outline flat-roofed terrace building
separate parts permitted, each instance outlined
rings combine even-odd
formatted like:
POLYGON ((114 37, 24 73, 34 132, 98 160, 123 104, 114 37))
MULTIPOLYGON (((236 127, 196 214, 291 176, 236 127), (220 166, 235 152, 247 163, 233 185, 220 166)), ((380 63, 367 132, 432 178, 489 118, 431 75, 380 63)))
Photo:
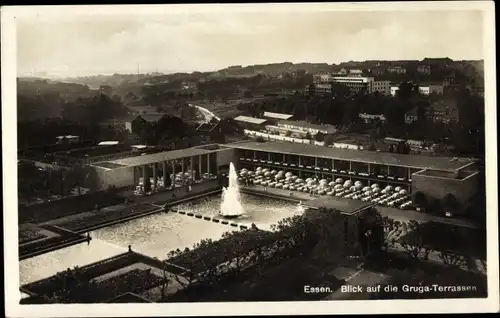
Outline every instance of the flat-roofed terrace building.
POLYGON ((265 124, 267 123, 267 119, 252 117, 240 115, 233 119, 242 125, 245 129, 256 130, 260 130, 265 128, 265 124))
POLYGON ((463 198, 470 198, 474 193, 463 190, 477 187, 477 168, 475 159, 439 157, 380 152, 374 152, 344 149, 340 149, 303 144, 275 141, 277 142, 244 142, 225 145, 235 149, 240 167, 255 168, 259 166, 290 171, 302 178, 312 177, 325 178, 335 178, 339 177, 371 184, 376 183, 382 186, 389 185, 400 186, 414 192, 422 191, 429 201, 433 198, 441 200, 448 194, 463 198), (448 193, 435 192, 431 189, 439 187, 448 193), (433 173, 437 174, 441 177, 434 177, 433 173))
POLYGON ((277 122, 277 126, 284 129, 303 131, 305 133, 309 132, 310 134, 314 135, 320 132, 326 134, 332 134, 337 131, 335 127, 331 125, 325 124, 327 125, 322 125, 314 124, 303 121, 282 120, 277 122))
POLYGON ((265 111, 263 117, 264 117, 271 120, 289 120, 295 115, 282 113, 269 112, 265 111))
POLYGON ((233 149, 224 147, 217 144, 213 144, 189 148, 141 155, 120 159, 93 163, 92 166, 96 169, 99 179, 99 188, 106 189, 112 186, 119 188, 130 188, 138 186, 141 180, 145 192, 153 191, 170 186, 176 186, 175 176, 181 173, 183 177, 180 180, 180 186, 191 184, 201 179, 203 175, 214 176, 221 172, 227 172, 230 162, 235 162, 233 149), (160 182, 164 185, 160 187, 160 182))

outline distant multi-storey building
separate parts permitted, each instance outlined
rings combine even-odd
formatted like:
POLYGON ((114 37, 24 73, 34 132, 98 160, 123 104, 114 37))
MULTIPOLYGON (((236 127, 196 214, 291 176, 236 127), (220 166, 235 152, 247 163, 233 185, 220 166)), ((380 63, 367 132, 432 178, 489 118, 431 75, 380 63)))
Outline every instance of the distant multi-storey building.
POLYGON ((396 95, 399 90, 399 86, 391 86, 390 89, 390 95, 392 96, 396 96, 396 95))
POLYGON ((429 95, 433 94, 442 95, 444 90, 444 89, 443 85, 427 85, 423 86, 419 86, 419 93, 423 95, 429 95))
POLYGON ((370 83, 370 87, 369 92, 371 93, 378 92, 384 95, 390 95, 391 93, 391 82, 389 81, 373 81, 371 82, 370 83))
POLYGON ((361 76, 363 75, 363 71, 359 69, 352 69, 350 70, 349 71, 349 76, 361 76))
POLYGON ((348 87, 351 91, 356 92, 358 92, 364 90, 367 92, 371 92, 371 84, 374 80, 374 78, 372 77, 348 77, 350 76, 344 77, 336 76, 334 77, 333 78, 333 82, 336 83, 342 84, 348 87))
POLYGON ((428 65, 419 65, 417 68, 417 72, 421 74, 428 75, 432 74, 431 73, 431 67, 428 65))
POLYGON ((315 74, 313 77, 313 83, 316 84, 324 83, 328 83, 332 82, 333 76, 330 74, 315 74))
POLYGON ((393 67, 389 67, 387 70, 388 72, 400 74, 405 74, 406 72, 406 68, 404 68, 399 66, 395 66, 393 67))

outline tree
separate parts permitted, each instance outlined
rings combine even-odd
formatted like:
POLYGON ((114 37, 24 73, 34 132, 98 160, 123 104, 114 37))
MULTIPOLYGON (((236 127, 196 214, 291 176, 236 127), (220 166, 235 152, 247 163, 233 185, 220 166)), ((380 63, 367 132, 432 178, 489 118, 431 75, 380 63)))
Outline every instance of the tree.
POLYGON ((460 203, 456 197, 456 196, 450 193, 449 193, 445 195, 443 199, 443 206, 445 210, 445 212, 449 212, 453 213, 453 214, 458 212, 460 208, 460 203))
POLYGON ((311 140, 312 138, 312 137, 309 131, 308 131, 305 136, 305 139, 307 139, 311 140))
POLYGON ((403 228, 407 234, 399 240, 401 246, 407 253, 411 258, 416 260, 420 258, 427 259, 429 254, 431 250, 427 246, 427 244, 424 239, 424 230, 421 224, 417 221, 411 220, 411 221, 403 223, 403 228))
POLYGON ((386 216, 381 216, 381 214, 377 212, 377 223, 381 225, 383 229, 383 238, 382 251, 388 251, 390 248, 395 247, 396 243, 403 233, 403 228, 402 223, 386 216))
POLYGON ((324 143, 325 146, 329 146, 333 144, 334 144, 334 139, 333 135, 329 134, 325 136, 324 143))
POLYGON ((446 265, 458 268, 466 268, 467 266, 467 259, 465 256, 457 254, 453 252, 449 251, 439 251, 438 257, 446 265))
POLYGON ((420 191, 416 191, 413 197, 413 202, 418 206, 424 208, 426 208, 428 204, 426 195, 422 192, 420 191))
POLYGON ((439 215, 439 214, 443 214, 443 204, 441 200, 437 198, 431 198, 429 201, 428 205, 428 209, 434 214, 439 215))
POLYGON ((161 301, 165 301, 167 298, 168 292, 168 288, 170 284, 172 279, 172 275, 168 270, 168 264, 167 262, 163 262, 161 269, 162 276, 160 288, 161 294, 161 301))
POLYGON ((321 132, 318 132, 315 136, 315 140, 319 142, 321 142, 325 140, 325 134, 321 132))
POLYGON ((287 137, 291 137, 292 136, 292 132, 288 130, 287 132, 286 130, 285 136, 287 137))

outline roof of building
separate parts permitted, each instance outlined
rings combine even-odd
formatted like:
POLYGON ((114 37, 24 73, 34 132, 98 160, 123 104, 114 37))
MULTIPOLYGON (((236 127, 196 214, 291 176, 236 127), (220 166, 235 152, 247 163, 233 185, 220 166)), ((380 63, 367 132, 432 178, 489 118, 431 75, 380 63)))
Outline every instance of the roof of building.
POLYGON ((425 141, 417 140, 408 139, 406 142, 409 144, 423 144, 424 142, 425 141))
POLYGON ((101 141, 103 142, 99 142, 98 145, 99 146, 104 146, 115 145, 119 144, 119 141, 101 141))
POLYGON ((474 161, 470 159, 458 159, 446 157, 435 157, 420 155, 399 154, 395 153, 366 151, 342 149, 281 141, 261 142, 247 141, 249 142, 243 142, 231 144, 225 144, 225 146, 234 148, 268 152, 317 157, 331 159, 386 165, 415 168, 416 169, 429 169, 451 171, 458 169, 474 161))
POLYGON ((305 128, 323 130, 331 131, 332 133, 336 131, 336 128, 333 126, 328 124, 324 125, 322 125, 314 124, 303 121, 280 120, 277 124, 295 126, 305 128))
POLYGON ((386 119, 385 115, 381 114, 374 114, 360 113, 359 116, 359 118, 372 119, 379 118, 381 120, 386 120, 386 119))
POLYGON ((406 139, 396 138, 391 137, 387 137, 383 139, 386 141, 395 142, 404 142, 405 140, 406 139))
POLYGON ((64 136, 58 136, 55 138, 60 139, 64 139, 62 138, 71 139, 75 139, 80 137, 78 136, 70 135, 66 135, 64 136))
POLYGON ((376 204, 365 202, 358 200, 354 200, 342 198, 332 197, 321 197, 306 201, 303 205, 310 208, 321 208, 334 209, 339 211, 343 214, 348 215, 352 215, 376 204))
POLYGON ((253 117, 245 116, 240 115, 233 119, 237 121, 244 122, 254 124, 262 124, 266 122, 268 120, 264 119, 258 118, 253 117))
POLYGON ((332 78, 334 82, 356 82, 369 83, 367 82, 372 81, 375 79, 372 77, 362 77, 344 76, 336 76, 332 78))
POLYGON ((280 113, 270 112, 264 112, 264 117, 272 118, 277 119, 283 120, 287 120, 293 117, 293 115, 291 114, 280 113))
POLYGON ((110 163, 122 166, 130 167, 139 166, 160 162, 169 160, 173 160, 188 157, 206 154, 214 152, 209 150, 193 147, 192 148, 188 148, 170 151, 156 153, 126 158, 108 161, 110 163))

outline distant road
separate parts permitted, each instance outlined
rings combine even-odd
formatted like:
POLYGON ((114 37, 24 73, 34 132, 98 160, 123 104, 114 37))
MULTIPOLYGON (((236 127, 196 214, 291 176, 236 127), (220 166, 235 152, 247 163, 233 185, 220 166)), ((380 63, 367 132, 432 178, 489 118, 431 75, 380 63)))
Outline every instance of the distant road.
POLYGON ((220 121, 220 118, 215 115, 214 113, 207 109, 203 107, 196 105, 192 104, 188 104, 189 106, 194 107, 199 111, 200 111, 205 118, 205 122, 209 122, 214 118, 219 121, 220 121))

